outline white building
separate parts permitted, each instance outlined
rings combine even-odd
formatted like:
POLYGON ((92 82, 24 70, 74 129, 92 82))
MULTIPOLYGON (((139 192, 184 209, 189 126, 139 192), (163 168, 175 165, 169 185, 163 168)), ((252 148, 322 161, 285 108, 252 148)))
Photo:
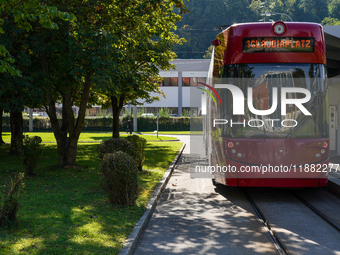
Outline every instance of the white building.
MULTIPOLYGON (((202 91, 195 88, 201 83, 205 83, 210 63, 210 59, 178 59, 170 62, 176 66, 176 70, 164 71, 160 71, 160 74, 163 78, 161 89, 167 98, 160 97, 161 100, 148 104, 142 105, 147 108, 147 112, 152 113, 157 113, 158 108, 165 107, 171 109, 173 114, 182 115, 183 110, 190 110, 195 110, 196 114, 200 115, 201 107, 201 97, 202 91)), ((157 94, 151 94, 151 96, 160 96, 157 94)))

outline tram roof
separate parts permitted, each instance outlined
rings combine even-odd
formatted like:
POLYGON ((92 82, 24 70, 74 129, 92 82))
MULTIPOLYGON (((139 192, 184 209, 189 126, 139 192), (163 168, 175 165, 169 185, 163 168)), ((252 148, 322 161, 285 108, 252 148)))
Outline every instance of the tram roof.
MULTIPOLYGON (((324 30, 325 37, 326 43, 327 70, 328 76, 329 78, 334 77, 340 75, 340 26, 323 26, 324 30)), ((177 65, 177 71, 207 71, 209 67, 210 59, 176 59, 170 63, 177 65)))

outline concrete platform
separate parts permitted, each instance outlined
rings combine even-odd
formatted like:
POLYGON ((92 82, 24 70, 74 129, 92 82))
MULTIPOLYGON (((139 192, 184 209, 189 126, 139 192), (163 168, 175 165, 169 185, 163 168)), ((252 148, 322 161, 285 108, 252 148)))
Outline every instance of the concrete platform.
POLYGON ((330 170, 328 177, 328 183, 326 189, 334 194, 338 196, 340 196, 340 157, 331 157, 330 160, 330 164, 334 164, 333 168, 331 169, 330 170), (339 164, 339 166, 335 165, 338 164, 339 164))

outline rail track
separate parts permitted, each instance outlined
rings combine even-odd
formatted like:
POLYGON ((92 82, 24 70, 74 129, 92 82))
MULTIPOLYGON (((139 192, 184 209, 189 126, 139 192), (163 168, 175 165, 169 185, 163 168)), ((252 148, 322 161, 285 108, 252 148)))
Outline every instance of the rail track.
MULTIPOLYGON (((266 217, 261 210, 249 193, 244 187, 243 189, 244 194, 254 211, 256 215, 261 223, 268 237, 271 241, 276 249, 278 253, 283 255, 292 254, 287 248, 287 244, 285 245, 273 228, 271 226, 266 217)), ((291 191, 287 193, 290 194, 295 198, 302 203, 312 211, 318 216, 325 222, 335 229, 340 234, 340 225, 318 209, 294 191, 291 191)))

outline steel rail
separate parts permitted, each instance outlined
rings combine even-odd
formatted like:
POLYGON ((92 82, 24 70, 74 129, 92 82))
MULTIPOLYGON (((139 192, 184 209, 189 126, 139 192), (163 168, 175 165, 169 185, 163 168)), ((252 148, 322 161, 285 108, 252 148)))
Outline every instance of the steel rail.
POLYGON ((277 250, 279 254, 285 255, 289 255, 290 254, 288 250, 280 239, 276 233, 271 227, 267 220, 259 208, 248 193, 244 187, 243 190, 243 191, 245 195, 260 221, 267 234, 277 250))
POLYGON ((295 192, 291 191, 291 194, 298 199, 304 204, 311 210, 314 212, 329 224, 334 228, 340 233, 340 226, 327 216, 320 211, 315 207, 303 198, 295 192))

